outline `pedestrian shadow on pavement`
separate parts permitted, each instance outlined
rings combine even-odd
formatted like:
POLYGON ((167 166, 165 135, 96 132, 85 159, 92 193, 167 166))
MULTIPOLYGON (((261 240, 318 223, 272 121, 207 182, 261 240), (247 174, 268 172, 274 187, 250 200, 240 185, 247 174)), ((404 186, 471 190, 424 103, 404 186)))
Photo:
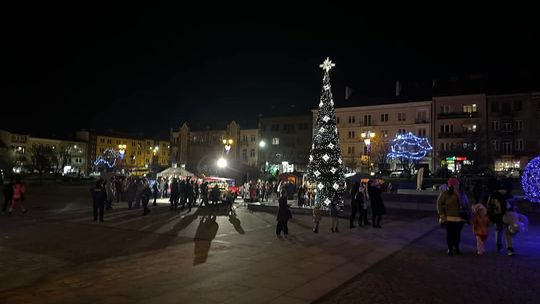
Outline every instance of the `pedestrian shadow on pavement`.
POLYGON ((206 262, 212 241, 215 237, 219 228, 219 226, 216 220, 216 214, 209 213, 205 212, 206 214, 202 215, 199 221, 199 225, 196 232, 194 239, 194 258, 193 265, 201 264, 206 262))
POLYGON ((229 215, 229 221, 234 227, 236 231, 240 234, 245 234, 245 232, 241 225, 241 223, 239 219, 237 217, 235 212, 233 210, 229 215))

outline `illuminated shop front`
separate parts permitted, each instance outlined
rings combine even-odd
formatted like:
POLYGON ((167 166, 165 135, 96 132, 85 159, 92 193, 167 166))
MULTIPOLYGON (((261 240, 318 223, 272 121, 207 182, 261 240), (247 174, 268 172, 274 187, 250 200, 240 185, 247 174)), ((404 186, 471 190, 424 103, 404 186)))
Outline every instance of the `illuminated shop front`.
POLYGON ((449 157, 445 157, 447 158, 441 162, 442 166, 446 166, 450 171, 455 172, 460 172, 462 168, 465 164, 465 166, 473 165, 474 161, 472 160, 467 159, 467 157, 463 156, 453 156, 449 157))
POLYGON ((494 163, 494 171, 508 171, 509 169, 520 168, 520 159, 509 159, 511 158, 506 159, 502 158, 504 159, 496 159, 494 163))

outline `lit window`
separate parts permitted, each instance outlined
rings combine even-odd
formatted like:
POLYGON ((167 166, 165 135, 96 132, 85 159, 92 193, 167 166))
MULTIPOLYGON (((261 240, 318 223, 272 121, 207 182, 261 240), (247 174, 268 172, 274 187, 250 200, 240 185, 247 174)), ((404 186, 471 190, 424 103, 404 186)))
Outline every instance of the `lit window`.
POLYGON ((279 138, 272 138, 272 145, 279 145, 279 138))

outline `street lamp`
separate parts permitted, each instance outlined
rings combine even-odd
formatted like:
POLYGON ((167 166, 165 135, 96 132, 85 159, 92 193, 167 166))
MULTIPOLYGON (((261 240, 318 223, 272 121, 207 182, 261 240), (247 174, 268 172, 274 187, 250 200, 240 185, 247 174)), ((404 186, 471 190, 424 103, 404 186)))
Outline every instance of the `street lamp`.
MULTIPOLYGON (((120 164, 117 166, 120 167, 124 164, 123 163, 124 155, 127 148, 128 147, 124 144, 119 144, 118 147, 120 155, 120 164)), ((123 170, 121 167, 120 169, 123 174, 123 170)))
POLYGON ((222 141, 224 145, 226 153, 228 154, 230 150, 233 143, 233 139, 223 139, 222 141))
POLYGON ((217 162, 217 166, 220 168, 225 168, 227 165, 227 160, 225 158, 221 157, 222 158, 219 158, 217 162))
POLYGON ((368 164, 368 171, 372 172, 371 171, 371 161, 370 157, 371 153, 371 141, 374 137, 375 139, 375 132, 371 132, 369 129, 367 132, 363 132, 362 131, 361 136, 367 148, 368 164))

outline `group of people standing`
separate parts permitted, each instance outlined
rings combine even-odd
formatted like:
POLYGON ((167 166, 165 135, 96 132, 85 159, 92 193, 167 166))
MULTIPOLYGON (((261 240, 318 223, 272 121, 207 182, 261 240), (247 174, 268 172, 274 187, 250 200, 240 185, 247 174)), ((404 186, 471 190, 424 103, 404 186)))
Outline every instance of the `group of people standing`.
POLYGON ((368 209, 371 208, 372 216, 372 224, 374 228, 382 228, 381 224, 382 216, 387 212, 383 202, 382 195, 383 191, 381 183, 372 180, 368 180, 367 183, 355 182, 351 188, 350 195, 351 193, 351 205, 350 228, 355 228, 354 223, 356 219, 356 214, 359 213, 358 222, 358 226, 363 227, 371 224, 368 220, 368 209))
POLYGON ((476 184, 472 191, 474 198, 473 205, 469 203, 468 195, 457 178, 453 177, 448 180, 446 185, 440 187, 441 192, 437 200, 437 211, 439 218, 439 223, 446 228, 447 255, 461 254, 460 242, 462 230, 465 224, 471 224, 473 233, 476 239, 477 254, 482 256, 485 252, 485 243, 488 237, 490 224, 494 225, 495 229, 496 251, 501 252, 503 248, 503 236, 506 244, 506 252, 509 257, 515 255, 515 250, 513 244, 513 237, 519 232, 527 230, 528 224, 527 217, 515 211, 516 207, 512 201, 511 188, 494 178, 489 181, 486 194, 482 189, 481 184, 476 184))

